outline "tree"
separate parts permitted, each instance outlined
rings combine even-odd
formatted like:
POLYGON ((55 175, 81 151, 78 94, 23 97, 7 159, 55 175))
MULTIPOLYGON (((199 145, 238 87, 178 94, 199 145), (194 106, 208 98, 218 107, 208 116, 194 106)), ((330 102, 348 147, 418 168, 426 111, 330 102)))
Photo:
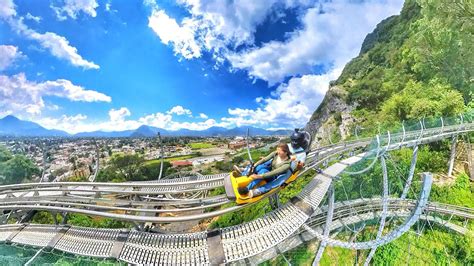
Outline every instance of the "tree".
POLYGON ((386 116, 399 121, 410 119, 420 119, 424 117, 443 116, 453 116, 463 112, 464 110, 464 103, 462 94, 453 89, 447 84, 437 79, 433 79, 427 85, 422 82, 416 82, 410 81, 402 92, 394 95, 382 105, 382 113, 386 116))
POLYGON ((4 162, 10 160, 12 157, 12 155, 5 147, 1 146, 0 147, 0 162, 4 162))
MULTIPOLYGON (((161 162, 159 161, 153 161, 152 163, 148 163, 144 164, 143 165, 140 170, 144 180, 155 180, 159 177, 161 166, 161 162)), ((163 164, 163 171, 162 176, 165 176, 169 170, 172 166, 170 162, 164 161, 163 164)))
POLYGON ((111 157, 110 163, 112 168, 117 170, 126 180, 140 180, 140 172, 139 170, 144 161, 144 158, 137 154, 117 154, 111 157))
MULTIPOLYGON (((30 159, 23 155, 16 155, 9 158, 11 159, 1 162, 0 163, 0 175, 3 179, 1 182, 4 184, 11 184, 20 183, 27 179, 31 179, 35 175, 39 175, 40 171, 34 164, 30 159)), ((4 159, 10 156, 3 156, 4 159)))

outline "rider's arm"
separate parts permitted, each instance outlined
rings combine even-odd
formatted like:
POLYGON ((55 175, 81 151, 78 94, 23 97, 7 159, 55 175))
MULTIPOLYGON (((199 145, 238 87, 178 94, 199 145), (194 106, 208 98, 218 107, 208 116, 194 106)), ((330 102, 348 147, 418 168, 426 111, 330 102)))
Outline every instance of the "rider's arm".
POLYGON ((254 167, 255 167, 265 162, 266 162, 274 157, 276 153, 276 151, 272 152, 270 154, 256 162, 254 165, 254 167))
POLYGON ((286 172, 290 169, 290 162, 286 163, 277 168, 272 170, 272 171, 259 175, 261 178, 265 178, 275 176, 282 174, 286 172))

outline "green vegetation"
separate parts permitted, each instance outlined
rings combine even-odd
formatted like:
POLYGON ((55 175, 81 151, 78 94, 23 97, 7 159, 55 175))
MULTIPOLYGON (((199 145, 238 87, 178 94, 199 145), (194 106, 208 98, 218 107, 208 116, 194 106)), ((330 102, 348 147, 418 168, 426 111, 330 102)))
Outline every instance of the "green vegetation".
POLYGON ((406 264, 408 260, 410 265, 421 265, 434 262, 439 265, 474 265, 474 238, 470 235, 462 236, 445 230, 435 226, 436 230, 425 230, 420 238, 417 234, 410 233, 402 235, 398 240, 383 246, 378 249, 373 259, 374 265, 399 265, 406 264), (410 251, 407 250, 410 243, 410 251))
MULTIPOLYGON (((187 155, 177 156, 165 158, 163 160, 164 162, 168 162, 170 163, 174 161, 178 161, 185 160, 197 157, 200 155, 197 153, 192 153, 194 154, 187 155)), ((147 165, 150 164, 154 164, 158 163, 158 165, 161 161, 161 159, 155 159, 147 161, 143 164, 147 165)))
MULTIPOLYGON (((156 180, 159 176, 161 164, 159 160, 154 160, 146 162, 140 154, 114 154, 111 158, 108 166, 104 169, 100 170, 96 178, 96 182, 114 182, 137 181, 141 181, 156 180)), ((169 162, 164 161, 163 166, 163 176, 173 173, 174 171, 169 162)))
MULTIPOLYGON (((412 231, 403 235, 398 239, 377 249, 376 253, 372 260, 373 265, 426 265, 435 263, 437 265, 472 265, 474 262, 474 239, 471 234, 465 236, 454 234, 440 227, 434 226, 434 230, 426 230, 422 231, 419 235, 412 231)), ((334 247, 327 247, 321 259, 320 265, 359 265, 364 262, 369 250, 356 251, 352 250, 334 247)), ((300 246, 284 254, 285 258, 293 265, 310 265, 314 259, 317 246, 317 242, 311 241, 300 246)), ((281 256, 260 265, 287 265, 286 260, 281 256)), ((428 225, 424 224, 419 226, 425 226, 425 229, 428 225)))
POLYGON ((456 179, 454 184, 450 185, 442 186, 433 186, 431 192, 429 200, 439 202, 472 208, 474 208, 474 183, 469 181, 469 176, 465 173, 461 173, 456 179))
MULTIPOLYGON (((399 16, 393 16, 381 22, 374 31, 366 37, 359 55, 348 63, 339 78, 332 85, 342 89, 342 93, 330 96, 339 98, 355 108, 351 114, 356 118, 357 124, 363 128, 369 128, 379 124, 383 127, 399 123, 404 120, 413 120, 425 117, 453 116, 473 108, 474 78, 474 42, 472 41, 474 32, 474 6, 471 1, 453 0, 455 1, 406 0, 403 10, 399 16)), ((326 99, 313 115, 312 120, 319 116, 323 107, 328 104, 326 99)), ((331 114, 337 123, 338 113, 331 114)))
MULTIPOLYGON (((56 250, 43 249, 39 254, 32 262, 31 265, 52 265, 71 266, 75 265, 80 266, 84 265, 93 266, 120 265, 126 265, 125 263, 114 259, 104 259, 96 258, 74 255, 56 250)), ((39 250, 39 248, 30 247, 16 244, 12 245, 6 244, 0 244, 0 265, 18 266, 25 265, 39 250)))
MULTIPOLYGON (((129 223, 116 220, 108 218, 98 217, 91 217, 86 215, 80 214, 72 213, 67 215, 67 224, 83 227, 106 228, 131 228, 131 224, 129 223)), ((41 224, 54 224, 55 222, 53 215, 49 212, 43 211, 38 211, 34 216, 31 222, 41 224)), ((56 213, 56 222, 62 222, 62 216, 56 213)))
POLYGON ((202 149, 211 148, 215 147, 215 145, 211 143, 201 142, 193 142, 195 143, 191 143, 187 144, 191 147, 191 149, 195 150, 196 149, 202 149))
MULTIPOLYGON (((422 265, 436 261, 443 265, 451 264, 458 265, 472 265, 474 261, 474 238, 472 234, 464 236, 458 235, 443 228, 434 226, 432 231, 430 226, 426 224, 422 224, 413 226, 414 231, 418 227, 425 228, 420 237, 412 232, 403 235, 397 240, 381 247, 377 251, 372 261, 374 265, 397 265, 406 264, 408 260, 410 265, 422 265), (410 243, 410 250, 408 255, 408 243, 410 243)), ((367 198, 381 195, 382 179, 380 164, 376 164, 374 169, 362 175, 347 176, 343 175, 340 182, 336 182, 336 200, 340 201, 348 199, 367 198)), ((474 185, 470 182, 467 174, 462 173, 456 177, 454 184, 448 185, 441 185, 433 184, 430 196, 430 201, 459 205, 474 208, 474 185)), ((449 143, 445 141, 429 146, 420 147, 414 181, 413 190, 409 193, 409 197, 414 198, 419 192, 419 173, 426 171, 441 173, 445 172, 449 154, 449 143)), ((409 169, 412 153, 411 149, 402 149, 391 153, 391 158, 387 160, 390 190, 390 194, 394 196, 400 195, 404 182, 400 177, 406 177, 409 169)), ((356 258, 356 251, 340 248, 327 247, 321 261, 321 265, 353 265, 356 258)), ((295 249, 285 253, 285 258, 293 264, 304 265, 311 265, 318 243, 310 242, 295 249)), ((364 241, 375 238, 376 227, 368 225, 357 240, 364 241)), ((280 256, 262 265, 286 265, 284 258, 280 256)), ((357 253, 359 263, 364 261, 368 251, 361 251, 357 253)), ((364 169, 371 162, 367 160, 351 170, 364 169)), ((455 218, 450 222, 459 224, 463 222, 455 218)), ((240 217, 242 221, 247 217, 240 217)), ((472 231, 472 222, 470 226, 472 231)))
POLYGON ((0 146, 0 184, 16 184, 24 182, 26 180, 30 180, 35 175, 40 175, 40 171, 34 164, 32 160, 23 155, 14 155, 9 152, 4 146, 0 146))
POLYGON ((292 265, 311 265, 314 258, 314 252, 312 252, 310 247, 308 243, 305 243, 290 251, 289 254, 284 254, 285 258, 284 259, 281 255, 270 261, 265 262, 259 265, 262 265, 260 266, 281 265, 288 265, 288 261, 292 265))

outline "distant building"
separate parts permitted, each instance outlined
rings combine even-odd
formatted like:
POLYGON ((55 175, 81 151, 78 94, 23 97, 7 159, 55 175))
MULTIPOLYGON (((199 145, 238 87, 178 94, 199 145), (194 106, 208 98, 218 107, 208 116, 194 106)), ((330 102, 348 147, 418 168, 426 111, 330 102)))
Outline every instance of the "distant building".
POLYGON ((179 167, 192 166, 193 164, 192 162, 188 161, 174 161, 170 163, 173 165, 171 166, 175 167, 179 167))
POLYGON ((228 146, 229 149, 234 149, 234 150, 242 148, 246 146, 246 142, 244 141, 233 141, 229 143, 228 146))

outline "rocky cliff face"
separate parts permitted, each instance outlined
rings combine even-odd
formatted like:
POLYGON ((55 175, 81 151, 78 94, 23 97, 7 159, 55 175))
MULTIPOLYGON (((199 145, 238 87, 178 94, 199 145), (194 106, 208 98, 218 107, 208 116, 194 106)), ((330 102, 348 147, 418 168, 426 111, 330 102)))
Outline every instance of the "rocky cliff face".
MULTIPOLYGON (((360 63, 362 58, 380 42, 384 42, 390 39, 395 26, 403 19, 407 21, 416 15, 409 15, 404 14, 418 9, 409 5, 401 16, 392 16, 380 22, 372 33, 368 34, 364 40, 359 55, 346 65, 340 77, 335 81, 331 82, 330 87, 325 96, 324 100, 318 108, 313 114, 305 128, 310 131, 314 140, 313 145, 316 146, 329 144, 354 135, 355 133, 356 120, 361 118, 357 118, 351 113, 358 107, 360 107, 358 103, 350 100, 349 93, 347 87, 344 83, 349 80, 350 84, 354 83, 363 75, 359 73, 355 74, 366 66, 366 62, 360 63), (402 18, 407 16, 410 18, 402 18)), ((415 4, 414 1, 406 1, 415 4)))
POLYGON ((331 86, 327 92, 323 101, 315 112, 306 126, 306 129, 310 131, 313 136, 313 146, 323 145, 338 141, 340 137, 335 136, 341 136, 345 138, 351 135, 352 127, 355 121, 350 112, 356 107, 347 104, 345 99, 347 95, 347 92, 337 86, 331 86))

